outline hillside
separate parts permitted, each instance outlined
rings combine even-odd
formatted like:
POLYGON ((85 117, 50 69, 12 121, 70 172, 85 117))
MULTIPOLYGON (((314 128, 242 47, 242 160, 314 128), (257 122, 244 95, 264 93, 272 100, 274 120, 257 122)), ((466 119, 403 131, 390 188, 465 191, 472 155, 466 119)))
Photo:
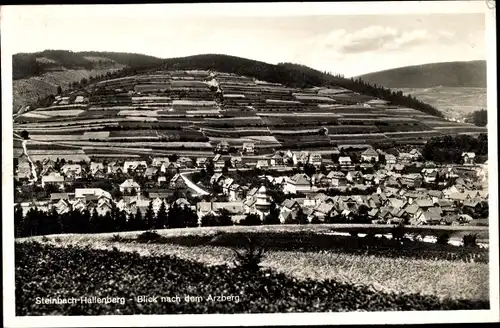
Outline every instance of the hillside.
POLYGON ((479 61, 435 63, 398 68, 365 74, 358 77, 371 84, 376 84, 391 88, 430 88, 439 86, 450 87, 475 87, 486 88, 486 61, 480 59, 479 61))
POLYGON ((65 90, 71 89, 73 83, 79 83, 83 80, 89 80, 127 67, 139 69, 161 65, 162 60, 155 57, 137 54, 109 52, 74 52, 62 50, 46 50, 38 53, 22 53, 13 55, 13 112, 16 113, 20 108, 32 104, 49 95, 56 95, 58 86, 65 90))
POLYGON ((457 124, 410 108, 391 105, 386 101, 342 87, 327 87, 295 88, 246 76, 207 70, 190 70, 169 68, 136 73, 121 71, 99 81, 79 85, 77 89, 49 99, 45 105, 15 117, 14 130, 18 137, 26 130, 29 136, 28 150, 33 161, 49 157, 55 159, 63 157, 77 161, 90 158, 129 158, 151 155, 208 156, 214 153, 222 141, 227 142, 227 151, 234 152, 242 148, 244 143, 254 143, 258 156, 267 156, 280 149, 313 150, 329 152, 335 146, 365 147, 370 144, 391 144, 418 145, 435 136, 459 134, 477 134, 487 130, 468 124, 457 124))
POLYGON ((177 58, 173 58, 165 60, 165 68, 170 69, 191 69, 214 70, 222 72, 249 76, 262 80, 276 83, 280 83, 288 87, 337 87, 346 88, 351 90, 368 96, 380 98, 390 102, 395 105, 409 107, 434 116, 443 117, 442 113, 432 106, 416 99, 414 97, 379 86, 374 86, 360 79, 346 78, 340 75, 334 75, 319 71, 306 66, 290 63, 281 63, 274 65, 262 62, 234 56, 215 54, 206 54, 193 56, 177 58))
MULTIPOLYGON (((56 51, 52 50, 33 54, 16 54, 14 62, 14 76, 16 80, 20 77, 30 77, 29 83, 32 82, 31 77, 42 74, 42 78, 48 71, 57 70, 89 69, 89 68, 110 70, 117 66, 128 68, 132 71, 162 67, 166 69, 187 69, 210 70, 247 76, 270 82, 280 83, 288 87, 337 87, 346 88, 367 96, 380 98, 388 101, 395 105, 409 107, 434 116, 443 117, 442 113, 432 106, 402 93, 385 88, 373 86, 359 79, 347 79, 340 75, 333 75, 318 71, 305 66, 289 63, 282 63, 275 65, 239 57, 216 54, 207 54, 177 58, 163 59, 143 55, 106 52, 82 52, 76 53, 65 51, 56 51)), ((48 96, 45 92, 40 93, 37 87, 38 82, 33 82, 32 92, 23 89, 15 88, 14 113, 22 106, 29 104, 40 99, 34 99, 35 95, 44 94, 48 96)), ((350 103, 357 104, 356 100, 350 103)))

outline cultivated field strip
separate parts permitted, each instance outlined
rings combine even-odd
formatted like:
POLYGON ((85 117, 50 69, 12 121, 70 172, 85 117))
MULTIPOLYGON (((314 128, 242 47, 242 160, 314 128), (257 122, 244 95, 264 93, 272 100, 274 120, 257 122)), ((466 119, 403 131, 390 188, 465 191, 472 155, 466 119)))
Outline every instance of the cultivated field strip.
POLYGON ((171 70, 136 75, 101 81, 86 88, 68 99, 63 97, 47 107, 25 113, 15 118, 13 130, 19 133, 25 130, 33 136, 33 140, 52 142, 60 141, 69 146, 90 146, 123 149, 133 148, 181 150, 187 148, 214 149, 219 142, 226 140, 237 148, 245 142, 255 142, 260 148, 285 147, 319 149, 331 144, 346 145, 357 145, 391 141, 419 144, 429 138, 446 134, 477 134, 485 129, 439 119, 410 108, 399 108, 387 102, 337 87, 290 88, 283 85, 220 72, 171 70), (164 129, 172 129, 166 132, 159 132, 164 129))

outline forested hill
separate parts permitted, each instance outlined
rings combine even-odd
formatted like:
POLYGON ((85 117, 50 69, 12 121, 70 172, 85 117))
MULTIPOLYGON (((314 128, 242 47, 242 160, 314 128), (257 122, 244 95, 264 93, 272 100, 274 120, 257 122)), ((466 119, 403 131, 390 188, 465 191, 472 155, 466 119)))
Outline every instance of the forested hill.
POLYGON ((486 87, 486 61, 482 60, 477 61, 436 63, 404 67, 387 70, 361 75, 360 78, 367 82, 392 88, 427 88, 439 86, 454 87, 486 87))
POLYGON ((104 68, 119 65, 135 68, 142 68, 158 66, 162 64, 162 59, 146 55, 130 53, 108 52, 97 52, 93 51, 85 52, 75 52, 63 50, 45 50, 45 51, 34 53, 21 53, 13 55, 13 80, 33 77, 51 71, 57 70, 84 69, 89 70, 97 68, 104 68))
POLYGON ((211 70, 253 77, 260 80, 279 83, 292 87, 337 86, 349 89, 359 93, 377 97, 389 101, 395 105, 412 108, 434 116, 443 117, 442 113, 435 108, 401 92, 396 92, 386 88, 373 86, 359 79, 347 78, 312 69, 306 66, 289 63, 281 63, 276 65, 254 60, 233 56, 217 54, 207 54, 176 58, 162 59, 155 57, 137 54, 106 52, 75 52, 59 50, 48 50, 32 54, 15 54, 13 60, 13 78, 18 79, 30 77, 44 73, 51 70, 82 69, 108 68, 116 68, 120 67, 121 72, 114 72, 111 77, 124 76, 141 70, 156 69, 162 67, 166 69, 188 69, 211 70))
POLYGON ((396 92, 384 87, 371 85, 358 78, 346 78, 341 75, 334 75, 316 70, 303 65, 288 63, 280 63, 275 65, 253 60, 233 56, 213 54, 177 58, 165 59, 165 68, 170 69, 195 69, 213 70, 240 75, 249 76, 265 81, 281 83, 290 87, 338 86, 352 90, 356 92, 376 97, 390 101, 396 105, 412 108, 434 116, 443 117, 443 115, 440 111, 433 107, 416 99, 410 95, 406 96, 400 91, 396 92))

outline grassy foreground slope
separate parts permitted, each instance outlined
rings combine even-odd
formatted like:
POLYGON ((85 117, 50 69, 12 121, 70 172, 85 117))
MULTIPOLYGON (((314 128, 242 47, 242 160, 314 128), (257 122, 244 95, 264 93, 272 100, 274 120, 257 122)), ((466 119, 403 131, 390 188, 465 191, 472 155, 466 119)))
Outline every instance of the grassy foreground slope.
POLYGON ((440 86, 449 87, 475 87, 486 88, 486 61, 482 60, 477 61, 436 63, 404 67, 387 70, 361 75, 360 78, 370 83, 380 85, 391 88, 428 88, 440 86))
POLYGON ((62 315, 144 314, 233 313, 313 312, 376 311, 488 309, 489 301, 454 300, 416 294, 399 294, 376 291, 367 286, 354 285, 333 280, 316 281, 308 279, 300 280, 270 271, 251 273, 231 268, 225 265, 207 267, 202 264, 167 256, 143 257, 136 253, 97 250, 75 247, 61 248, 35 243, 18 243, 15 248, 16 270, 16 315, 62 315), (71 304, 37 304, 36 300, 43 297, 80 299, 82 294, 88 297, 109 298, 123 298, 123 302, 109 304, 78 302, 71 304), (139 295, 158 296, 157 302, 142 303, 137 300, 139 295), (195 301, 186 300, 185 296, 198 297, 195 301), (180 300, 167 299, 179 296, 180 300))

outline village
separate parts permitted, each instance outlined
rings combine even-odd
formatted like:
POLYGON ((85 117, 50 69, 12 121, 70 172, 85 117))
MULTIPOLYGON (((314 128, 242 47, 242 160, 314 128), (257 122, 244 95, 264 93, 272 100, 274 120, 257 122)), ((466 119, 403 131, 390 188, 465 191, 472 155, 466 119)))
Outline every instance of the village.
POLYGON ((271 155, 256 155, 257 151, 253 143, 245 143, 238 154, 228 154, 228 144, 223 141, 218 144, 214 157, 190 157, 173 155, 166 157, 155 157, 138 160, 114 160, 67 162, 63 159, 38 161, 32 164, 24 153, 17 160, 15 200, 23 209, 24 215, 31 208, 63 214, 73 210, 95 212, 104 217, 114 207, 130 216, 140 211, 144 216, 150 204, 156 214, 163 205, 168 210, 173 203, 196 212, 200 225, 204 216, 230 215, 233 224, 237 224, 251 213, 263 220, 272 213, 282 223, 318 223, 355 222, 381 224, 441 225, 471 224, 475 222, 487 222, 488 214, 488 178, 487 163, 475 164, 475 153, 462 153, 463 164, 440 164, 424 161, 418 149, 392 154, 370 147, 363 150, 337 147, 326 153, 302 151, 277 151, 271 155))

